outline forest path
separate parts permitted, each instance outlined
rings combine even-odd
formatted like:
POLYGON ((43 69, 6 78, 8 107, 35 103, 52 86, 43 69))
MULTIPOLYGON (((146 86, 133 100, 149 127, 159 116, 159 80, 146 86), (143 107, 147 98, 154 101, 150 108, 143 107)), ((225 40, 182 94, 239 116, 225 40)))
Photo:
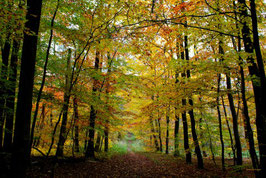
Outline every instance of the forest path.
MULTIPOLYGON (((232 170, 227 172, 222 172, 221 169, 213 165, 211 161, 205 162, 205 167, 207 168, 201 170, 196 168, 196 163, 188 165, 181 158, 177 158, 171 155, 160 154, 154 153, 138 153, 130 152, 124 155, 118 155, 114 156, 110 159, 98 161, 94 161, 88 160, 81 162, 74 163, 72 162, 64 163, 60 163, 56 168, 53 176, 51 175, 52 171, 48 169, 45 169, 41 171, 32 171, 28 177, 45 177, 68 178, 72 178, 103 177, 107 177, 111 178, 116 177, 130 178, 143 177, 233 177, 245 177, 238 174, 232 174, 232 170)), ((253 177, 251 172, 246 172, 245 176, 249 177, 253 177)))

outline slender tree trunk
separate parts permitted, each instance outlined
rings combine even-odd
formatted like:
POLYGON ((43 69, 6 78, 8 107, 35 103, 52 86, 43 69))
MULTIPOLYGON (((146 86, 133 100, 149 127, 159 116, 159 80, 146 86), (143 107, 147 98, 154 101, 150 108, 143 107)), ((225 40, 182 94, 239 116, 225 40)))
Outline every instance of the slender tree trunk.
MULTIPOLYGON (((241 78, 240 80, 241 84, 241 95, 243 107, 244 123, 245 133, 245 137, 249 146, 249 151, 252 162, 253 167, 255 170, 255 175, 258 176, 259 176, 257 170, 259 167, 259 163, 254 144, 254 140, 252 128, 250 122, 250 120, 248 108, 246 97, 245 86, 245 79, 244 70, 242 64, 243 64, 243 60, 239 55, 239 66, 240 70, 239 70, 241 78)), ((235 41, 233 37, 232 40, 234 47, 237 52, 241 52, 241 44, 240 33, 238 33, 238 48, 235 41)), ((237 29, 239 29, 238 23, 236 26, 237 29)))
POLYGON ((160 145, 159 143, 160 147, 159 148, 161 153, 162 152, 163 152, 162 138, 161 135, 161 127, 160 118, 157 119, 158 127, 158 131, 159 141, 160 145))
MULTIPOLYGON (((191 127, 193 140, 195 148, 195 150, 197 157, 198 163, 198 167, 199 169, 203 169, 204 166, 203 161, 203 160, 199 144, 196 132, 195 125, 195 121, 193 109, 190 109, 188 113, 189 113, 191 121, 191 127)), ((193 101, 190 97, 189 102, 190 106, 194 107, 193 106, 193 101)))
MULTIPOLYGON (((191 108, 188 112, 190 116, 191 122, 191 128, 193 140, 195 148, 195 150, 197 157, 198 164, 198 168, 203 169, 204 166, 203 161, 203 160, 199 144, 198 139, 196 132, 195 124, 195 120, 193 108, 193 103, 192 96, 190 96, 189 99, 189 103, 191 107, 191 108)), ((184 38, 185 52, 185 57, 187 61, 191 60, 189 58, 188 39, 187 35, 186 34, 184 38)), ((187 78, 189 78, 191 77, 190 70, 187 70, 187 78)))
MULTIPOLYGON (((175 118, 174 135, 174 144, 175 148, 174 152, 174 156, 180 156, 179 147, 179 130, 180 120, 179 113, 177 111, 177 106, 173 107, 175 108, 175 118)), ((181 45, 179 39, 180 41, 180 36, 177 36, 176 39, 176 53, 177 59, 180 58, 180 47, 181 45)), ((179 82, 179 79, 178 78, 180 74, 176 70, 175 77, 176 78, 175 82, 176 86, 179 82)))
POLYGON ((159 151, 160 150, 157 136, 155 134, 154 124, 153 123, 152 116, 150 116, 150 123, 152 138, 153 136, 154 140, 156 151, 159 151))
POLYGON ((210 145, 210 150, 212 155, 212 159, 215 165, 216 165, 215 156, 213 148, 212 139, 212 138, 209 127, 208 122, 207 124, 206 120, 204 120, 206 125, 209 137, 210 145))
MULTIPOLYGON (((183 129, 184 141, 184 149, 186 156, 186 163, 192 163, 191 156, 191 154, 189 146, 188 128, 186 113, 186 111, 183 111, 182 114, 183 129)), ((181 53, 181 59, 185 60, 185 54, 183 50, 181 53)), ((186 105, 186 99, 182 99, 182 106, 185 107, 186 105)), ((183 78, 183 80, 186 76, 185 72, 184 71, 181 75, 183 78)))
MULTIPOLYGON (((30 145, 32 146, 34 135, 34 131, 37 118, 38 113, 39 105, 41 99, 42 93, 45 83, 47 68, 50 52, 51 45, 53 37, 53 30, 55 18, 59 7, 59 1, 61 0, 58 0, 56 8, 51 21, 51 25, 50 36, 47 49, 46 51, 46 55, 45 62, 44 66, 42 79, 41 86, 38 93, 35 109, 31 130, 31 134, 30 145)), ((30 155, 31 153, 31 148, 29 154, 30 155)))
MULTIPOLYGON (((91 105, 90 117, 89 122, 90 120, 89 136, 88 145, 85 156, 88 158, 88 157, 93 158, 95 157, 94 152, 95 151, 94 146, 95 129, 96 111, 93 105, 91 105)), ((95 70, 96 72, 99 70, 100 58, 99 60, 100 54, 98 50, 96 51, 95 64, 95 70)), ((97 88, 97 81, 98 80, 94 79, 93 84, 92 94, 95 98, 98 86, 97 88)))
MULTIPOLYGON (((107 75, 106 82, 106 97, 107 95, 106 104, 109 112, 111 112, 111 110, 109 104, 109 97, 110 87, 110 83, 109 78, 112 66, 113 59, 115 57, 116 51, 112 58, 111 59, 110 54, 108 51, 107 55, 108 63, 107 75)), ((109 140, 109 118, 106 118, 106 125, 104 131, 104 151, 107 152, 108 152, 109 140)))
POLYGON ((63 111, 64 110, 62 110, 59 115, 58 119, 53 130, 51 142, 50 146, 46 155, 46 157, 48 157, 53 146, 56 132, 58 126, 61 120, 62 115, 63 111))
POLYGON ((20 75, 19 86, 18 100, 17 104, 16 117, 14 137, 14 147, 12 157, 12 171, 13 177, 25 177, 26 170, 28 163, 29 159, 30 139, 30 128, 31 116, 32 102, 33 86, 35 66, 37 46, 38 33, 39 29, 40 19, 41 14, 42 0, 27 0, 27 9, 26 20, 25 28, 29 30, 35 34, 24 32, 24 36, 22 54, 20 75))
POLYGON ((8 77, 8 65, 10 53, 11 43, 10 35, 12 35, 8 32, 5 42, 3 51, 2 52, 2 67, 0 77, 0 150, 1 152, 3 148, 2 145, 3 141, 4 125, 5 120, 6 116, 6 105, 5 107, 6 101, 6 96, 8 93, 7 79, 8 77))
POLYGON ((227 114, 227 113, 224 101, 223 96, 221 97, 222 101, 222 102, 224 113, 227 126, 230 138, 231 147, 233 154, 234 166, 236 163, 236 157, 234 143, 231 130, 228 119, 227 114))
MULTIPOLYGON (((162 143, 161 130, 160 115, 160 111, 158 107, 157 112, 158 116, 156 120, 156 124, 158 129, 157 132, 158 132, 159 144, 159 148, 160 152, 163 152, 163 147, 162 143)), ((158 101, 158 95, 157 97, 157 103, 158 101)))
MULTIPOLYGON (((199 109, 200 113, 199 126, 200 134, 200 138, 203 138, 204 133, 205 134, 203 130, 202 125, 203 118, 204 116, 203 115, 202 108, 199 109)), ((206 145, 207 144, 203 142, 202 144, 203 156, 203 157, 207 157, 207 154, 205 149, 206 145)), ((202 97, 200 93, 199 95, 200 95, 199 99, 201 107, 202 105, 202 97)))
POLYGON ((243 109, 244 121, 245 133, 247 141, 249 145, 249 151, 252 162, 253 167, 254 169, 258 169, 259 165, 258 159, 256 153, 255 147, 254 144, 254 140, 252 128, 250 123, 250 119, 248 111, 248 107, 246 99, 245 90, 245 84, 244 71, 242 66, 240 65, 241 83, 241 89, 242 99, 243 109))
POLYGON ((108 127, 106 127, 104 133, 105 137, 104 138, 104 151, 107 152, 108 152, 109 140, 109 131, 108 127))
POLYGON ((170 110, 170 105, 167 106, 166 117, 166 149, 165 153, 168 154, 169 152, 169 126, 170 118, 169 120, 170 110))
POLYGON ((265 75, 264 66, 260 50, 259 40, 258 36, 257 25, 257 19, 255 5, 255 0, 250 0, 251 4, 252 28, 253 26, 253 37, 254 43, 252 43, 251 34, 247 22, 248 15, 247 11, 246 2, 245 0, 238 0, 239 6, 240 16, 240 20, 242 24, 242 30, 241 28, 242 33, 245 50, 245 52, 249 53, 247 60, 250 65, 248 67, 250 76, 256 76, 256 80, 253 79, 252 82, 255 99, 256 111, 256 116, 257 136, 259 145, 260 157, 260 166, 259 166, 261 170, 259 174, 262 178, 266 173, 266 116, 266 111, 265 107, 266 99, 266 92, 265 94, 266 88, 265 75), (255 60, 252 56, 254 48, 255 48, 257 63, 256 65, 255 60), (257 79, 260 79, 259 85, 257 79))
POLYGON ((219 72, 218 76, 218 80, 217 93, 216 103, 217 101, 217 110, 218 116, 219 126, 220 140, 222 148, 222 168, 223 172, 225 170, 225 166, 224 151, 224 143, 223 139, 222 124, 222 120, 221 116, 219 99, 220 95, 219 97, 220 93, 220 87, 221 75, 219 72))
MULTIPOLYGON (((191 156, 191 154, 189 146, 188 130, 188 128, 186 114, 185 110, 184 112, 183 110, 182 115, 183 128, 184 140, 184 148, 186 156, 186 163, 192 163, 191 156)), ((186 106, 186 99, 182 99, 182 105, 185 106, 186 106)))
POLYGON ((43 128, 45 116, 45 104, 43 104, 42 107, 42 111, 40 115, 40 120, 37 124, 37 129, 38 135, 34 139, 32 143, 32 147, 36 147, 35 148, 39 146, 40 141, 41 137, 41 131, 43 128))
POLYGON ((178 156, 180 155, 179 150, 179 120, 180 120, 178 112, 177 114, 177 109, 175 106, 175 119, 174 134, 174 143, 175 145, 174 150, 175 148, 174 152, 174 156, 178 156))
POLYGON ((20 46, 20 42, 16 37, 13 41, 13 45, 12 50, 10 68, 9 77, 10 87, 8 91, 8 97, 6 102, 6 106, 8 110, 6 113, 6 122, 5 129, 4 146, 4 150, 7 152, 12 152, 12 145, 13 141, 12 140, 13 130, 15 110, 15 100, 17 81, 17 72, 18 54, 20 46))
POLYGON ((234 104, 233 97, 231 91, 232 93, 231 81, 231 77, 230 79, 229 74, 226 74, 226 80, 228 92, 228 98, 231 112, 233 120, 233 125, 234 135, 236 147, 237 156, 236 161, 237 165, 242 165, 242 151, 240 139, 238 128, 238 124, 237 117, 234 104))
POLYGON ((74 150, 75 152, 79 152, 79 127, 78 122, 79 118, 78 111, 78 107, 77 98, 75 97, 73 98, 74 112, 74 150))
POLYGON ((70 97, 70 84, 71 86, 70 76, 69 71, 70 73, 70 65, 71 53, 71 49, 69 49, 68 52, 67 64, 66 68, 66 72, 65 79, 66 77, 65 86, 64 98, 63 107, 62 109, 63 113, 62 122, 60 131, 58 144, 56 154, 57 157, 61 157, 63 156, 63 152, 64 144, 67 138, 67 132, 66 128, 68 117, 68 112, 70 97))

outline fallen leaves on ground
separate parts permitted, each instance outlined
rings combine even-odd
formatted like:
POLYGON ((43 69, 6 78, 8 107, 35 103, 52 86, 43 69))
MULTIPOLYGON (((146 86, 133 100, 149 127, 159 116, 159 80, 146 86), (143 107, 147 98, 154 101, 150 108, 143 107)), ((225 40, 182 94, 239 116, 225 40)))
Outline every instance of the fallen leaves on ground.
POLYGON ((186 164, 184 160, 180 158, 169 155, 154 153, 134 153, 132 152, 124 155, 116 155, 109 159, 99 160, 96 161, 92 160, 86 160, 82 159, 69 161, 62 161, 62 160, 58 163, 54 163, 47 161, 43 161, 41 165, 36 165, 31 168, 28 172, 28 177, 46 177, 67 178, 100 177, 104 177, 108 178, 119 177, 131 178, 138 177, 254 177, 253 172, 247 169, 245 169, 241 172, 234 171, 233 167, 228 167, 224 173, 220 167, 214 165, 211 160, 205 159, 205 169, 197 169, 196 164, 196 160, 193 160, 193 164, 186 164))

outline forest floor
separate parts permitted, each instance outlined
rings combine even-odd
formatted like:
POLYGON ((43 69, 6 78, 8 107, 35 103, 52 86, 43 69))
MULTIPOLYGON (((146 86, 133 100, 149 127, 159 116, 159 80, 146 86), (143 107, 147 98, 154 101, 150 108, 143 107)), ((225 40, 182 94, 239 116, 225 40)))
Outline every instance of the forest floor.
POLYGON ((212 161, 208 159, 205 160, 205 169, 197 169, 196 160, 193 160, 193 164, 188 165, 182 158, 177 158, 171 155, 168 155, 156 153, 135 153, 131 152, 123 155, 116 155, 108 159, 91 160, 77 159, 68 159, 62 160, 55 164, 48 160, 42 161, 36 158, 35 163, 27 173, 27 177, 37 177, 39 178, 44 177, 69 178, 76 177, 74 178, 99 177, 126 177, 130 178, 139 177, 254 177, 253 171, 246 166, 242 166, 242 172, 238 172, 232 167, 227 167, 226 171, 223 172, 220 167, 214 165, 212 161))

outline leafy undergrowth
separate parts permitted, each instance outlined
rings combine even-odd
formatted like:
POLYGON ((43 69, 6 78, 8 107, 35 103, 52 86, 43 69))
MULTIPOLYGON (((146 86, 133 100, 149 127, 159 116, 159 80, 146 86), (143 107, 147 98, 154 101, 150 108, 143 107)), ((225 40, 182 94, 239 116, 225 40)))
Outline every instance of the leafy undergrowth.
POLYGON ((123 155, 115 155, 108 159, 93 160, 75 159, 69 159, 61 160, 55 164, 52 160, 48 160, 41 162, 41 160, 35 161, 39 163, 33 166, 27 173, 27 177, 56 177, 60 178, 67 177, 65 178, 78 177, 140 177, 254 177, 253 173, 247 169, 243 169, 242 173, 234 171, 233 168, 229 168, 224 172, 223 172, 209 160, 205 160, 205 169, 200 170, 196 168, 196 163, 190 164, 192 165, 187 165, 183 159, 174 157, 170 155, 167 155, 155 153, 135 153, 131 152, 123 155))

